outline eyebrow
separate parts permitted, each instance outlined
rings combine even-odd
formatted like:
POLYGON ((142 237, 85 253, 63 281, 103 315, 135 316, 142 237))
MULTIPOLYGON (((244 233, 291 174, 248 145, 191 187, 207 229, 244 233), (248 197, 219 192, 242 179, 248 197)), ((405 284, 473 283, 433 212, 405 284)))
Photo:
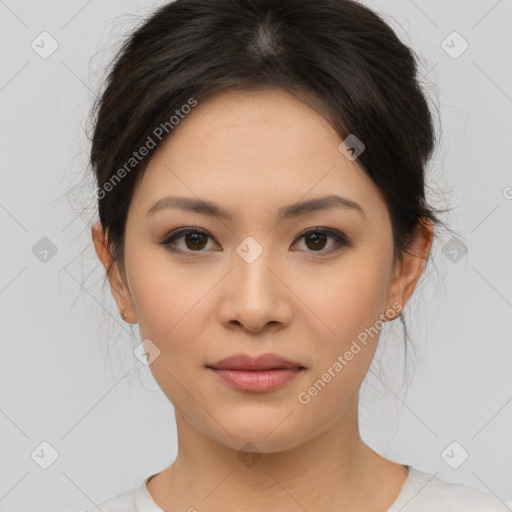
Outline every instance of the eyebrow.
MULTIPOLYGON (((280 208, 277 215, 283 219, 287 219, 319 211, 325 211, 336 207, 343 208, 357 212, 367 219, 366 214, 360 204, 350 199, 335 195, 329 195, 291 204, 280 208)), ((157 201, 148 211, 146 215, 151 215, 160 210, 171 208, 184 210, 210 216, 214 216, 232 221, 233 215, 221 206, 208 201, 194 198, 174 196, 166 196, 157 201)))

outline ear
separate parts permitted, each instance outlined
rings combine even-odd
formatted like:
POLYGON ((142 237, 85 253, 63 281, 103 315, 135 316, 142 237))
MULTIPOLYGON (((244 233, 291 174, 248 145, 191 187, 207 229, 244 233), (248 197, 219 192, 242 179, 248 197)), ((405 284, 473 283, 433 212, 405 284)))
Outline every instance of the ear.
POLYGON ((112 265, 112 257, 108 245, 108 239, 107 235, 103 230, 101 223, 97 221, 92 228, 92 238, 96 253, 106 270, 110 285, 111 290, 120 312, 120 315, 126 314, 125 320, 130 323, 136 323, 136 316, 128 286, 125 281, 124 276, 116 262, 109 275, 108 270, 112 265))
MULTIPOLYGON (((394 274, 390 288, 388 299, 387 309, 396 310, 396 304, 400 305, 400 314, 413 293, 425 265, 431 249, 434 235, 434 230, 432 220, 425 218, 420 222, 416 236, 408 252, 403 252, 403 260, 395 260, 394 274), (391 307, 395 303, 395 308, 391 307)), ((387 318, 391 320, 394 318, 387 318)))

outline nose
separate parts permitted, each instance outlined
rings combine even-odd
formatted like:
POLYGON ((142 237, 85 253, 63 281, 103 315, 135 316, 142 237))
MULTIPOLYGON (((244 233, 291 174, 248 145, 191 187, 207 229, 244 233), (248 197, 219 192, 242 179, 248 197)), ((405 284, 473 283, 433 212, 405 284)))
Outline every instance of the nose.
POLYGON ((258 333, 266 328, 277 330, 290 323, 293 313, 291 299, 293 294, 286 285, 286 278, 272 259, 267 256, 265 249, 256 260, 249 263, 235 253, 233 260, 233 269, 224 277, 218 311, 221 323, 229 328, 235 325, 240 325, 250 333, 258 333))

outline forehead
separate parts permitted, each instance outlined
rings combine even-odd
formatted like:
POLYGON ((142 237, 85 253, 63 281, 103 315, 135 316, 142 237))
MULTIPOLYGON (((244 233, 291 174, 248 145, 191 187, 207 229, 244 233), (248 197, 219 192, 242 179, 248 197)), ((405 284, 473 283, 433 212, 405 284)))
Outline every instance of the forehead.
POLYGON ((220 93, 201 102, 185 117, 156 151, 135 194, 134 201, 148 207, 166 193, 213 200, 240 206, 262 208, 266 205, 288 204, 320 195, 337 193, 355 201, 376 207, 383 206, 383 197, 378 189, 357 163, 346 158, 339 148, 341 138, 312 101, 306 102, 281 89, 266 89, 257 91, 228 91, 220 93))

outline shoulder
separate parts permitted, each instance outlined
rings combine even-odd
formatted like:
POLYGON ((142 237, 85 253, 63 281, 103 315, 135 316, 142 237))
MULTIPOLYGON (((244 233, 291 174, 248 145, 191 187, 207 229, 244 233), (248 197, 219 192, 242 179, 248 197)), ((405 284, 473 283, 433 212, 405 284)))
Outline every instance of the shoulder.
POLYGON ((164 512, 153 500, 147 488, 146 483, 154 474, 146 477, 137 484, 134 488, 121 492, 115 496, 101 502, 82 512, 164 512))
POLYGON ((84 511, 85 512, 137 512, 135 503, 136 489, 127 490, 96 505, 84 511))
POLYGON ((502 512, 507 509, 505 501, 494 495, 486 493, 468 485, 459 483, 449 483, 432 474, 426 473, 410 466, 408 477, 397 500, 387 512, 445 512, 502 512))

